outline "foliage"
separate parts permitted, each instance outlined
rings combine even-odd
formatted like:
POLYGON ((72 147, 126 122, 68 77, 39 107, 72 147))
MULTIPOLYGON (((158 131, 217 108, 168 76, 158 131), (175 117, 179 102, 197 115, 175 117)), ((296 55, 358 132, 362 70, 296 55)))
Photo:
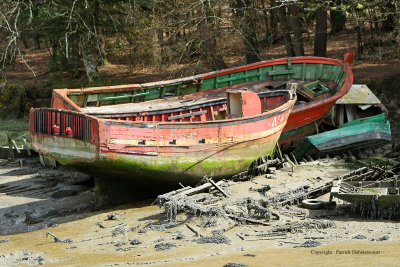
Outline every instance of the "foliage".
POLYGON ((27 120, 0 120, 0 146, 8 146, 8 142, 7 135, 9 134, 12 139, 16 141, 17 145, 21 146, 23 143, 23 138, 25 138, 29 143, 29 124, 27 120))
MULTIPOLYGON (((316 9, 330 10, 333 33, 342 29, 346 19, 358 28, 360 55, 363 53, 362 48, 366 45, 366 51, 374 53, 363 36, 368 25, 373 39, 385 32, 393 32, 392 37, 398 43, 400 39, 398 4, 395 0, 359 0, 355 1, 343 0, 284 1, 262 0, 208 0, 196 1, 182 0, 152 1, 109 0, 29 0, 2 0, 0 6, 0 81, 4 82, 4 76, 7 66, 12 66, 16 60, 24 62, 23 50, 32 47, 47 47, 51 54, 49 72, 56 77, 60 75, 72 79, 81 79, 85 73, 87 83, 102 83, 97 67, 108 62, 126 64, 132 67, 151 65, 163 66, 172 64, 187 63, 212 69, 225 67, 224 59, 234 55, 246 56, 248 62, 261 60, 260 46, 269 47, 282 39, 282 32, 279 27, 278 10, 284 9, 288 23, 288 31, 294 41, 303 41, 298 37, 293 39, 293 30, 301 30, 307 34, 309 43, 312 43, 309 30, 314 23, 316 9), (298 6, 300 20, 294 20, 290 10, 293 5, 298 6)), ((272 52, 269 57, 275 57, 272 52)))

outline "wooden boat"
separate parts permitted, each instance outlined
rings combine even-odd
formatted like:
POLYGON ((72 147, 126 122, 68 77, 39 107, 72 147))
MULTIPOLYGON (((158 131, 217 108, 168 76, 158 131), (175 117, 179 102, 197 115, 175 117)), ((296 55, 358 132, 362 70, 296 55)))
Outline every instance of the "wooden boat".
MULTIPOLYGON (((274 149, 296 99, 296 93, 292 90, 269 91, 256 93, 251 91, 222 89, 211 91, 204 91, 189 95, 183 98, 179 97, 131 104, 129 106, 137 107, 141 114, 152 111, 152 121, 147 118, 143 121, 136 120, 138 115, 132 115, 123 120, 119 118, 102 118, 76 112, 57 109, 35 109, 31 111, 31 144, 41 154, 54 159, 62 164, 71 166, 97 177, 112 176, 131 178, 140 183, 190 184, 196 183, 205 175, 220 179, 247 169, 254 160, 267 155, 271 155, 274 149), (164 110, 164 105, 171 108, 164 110)), ((115 104, 113 108, 125 108, 115 104)))
POLYGON ((285 137, 280 142, 283 147, 292 145, 305 135, 313 133, 316 127, 338 98, 347 92, 352 83, 352 74, 350 66, 355 53, 348 53, 343 61, 334 59, 314 57, 303 57, 272 60, 173 80, 150 83, 80 89, 58 89, 53 91, 52 109, 32 109, 30 116, 30 124, 31 142, 33 147, 48 158, 53 158, 62 164, 69 164, 97 175, 113 174, 152 177, 156 180, 164 179, 167 184, 173 175, 176 181, 189 180, 193 182, 204 175, 220 178, 242 171, 257 157, 270 154, 289 114, 293 99, 289 99, 289 92, 285 92, 288 82, 298 84, 297 96, 300 98, 289 118, 290 124, 283 129, 285 137), (258 106, 261 100, 261 111, 247 113, 243 110, 251 110, 258 106), (230 90, 237 90, 231 101, 228 94, 230 90), (249 100, 245 100, 245 95, 249 95, 249 100))
POLYGON ((385 107, 366 85, 353 85, 348 93, 342 98, 338 100, 336 105, 332 108, 332 117, 323 125, 326 127, 335 127, 336 129, 305 137, 297 146, 293 152, 297 159, 308 153, 312 156, 323 156, 327 154, 332 155, 345 152, 352 150, 379 147, 392 141, 391 134, 390 123, 387 117, 387 110, 385 107))

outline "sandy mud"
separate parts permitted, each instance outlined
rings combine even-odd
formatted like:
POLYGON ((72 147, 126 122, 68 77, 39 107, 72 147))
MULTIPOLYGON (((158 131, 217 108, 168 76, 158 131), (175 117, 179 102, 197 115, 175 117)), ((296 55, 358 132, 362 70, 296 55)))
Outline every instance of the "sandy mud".
MULTIPOLYGON (((242 182, 226 182, 222 189, 229 194, 228 199, 214 189, 204 200, 216 210, 221 207, 236 214, 249 214, 265 224, 255 224, 222 216, 179 212, 172 219, 165 209, 152 204, 156 198, 127 205, 104 209, 96 207, 95 196, 86 176, 64 168, 53 169, 42 167, 36 158, 14 163, 2 161, 0 165, 0 265, 34 266, 39 265, 57 266, 84 265, 106 266, 123 265, 180 266, 244 266, 287 265, 359 265, 378 263, 383 266, 399 262, 398 249, 400 242, 399 224, 395 221, 365 219, 341 209, 341 202, 337 201, 338 206, 320 210, 306 209, 295 203, 287 207, 275 207, 270 210, 279 215, 279 220, 273 216, 267 221, 253 212, 246 199, 260 200, 283 195, 301 193, 298 188, 321 185, 349 171, 352 165, 345 165, 345 160, 326 158, 280 170, 242 182)), ((325 194, 319 198, 327 202, 330 194, 325 194)))

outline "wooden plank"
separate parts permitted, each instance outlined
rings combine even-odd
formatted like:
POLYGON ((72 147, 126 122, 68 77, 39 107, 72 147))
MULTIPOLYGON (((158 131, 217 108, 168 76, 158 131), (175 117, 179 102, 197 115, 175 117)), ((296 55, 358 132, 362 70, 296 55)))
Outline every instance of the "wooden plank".
POLYGON ((207 180, 220 192, 226 197, 230 197, 229 196, 221 187, 219 187, 211 178, 207 180))
POLYGON ((16 150, 19 155, 21 152, 16 143, 15 140, 11 140, 12 143, 16 150))
POLYGON ((31 156, 31 152, 29 147, 25 138, 23 138, 24 146, 24 147, 26 150, 29 157, 31 156))
POLYGON ((7 135, 9 147, 9 161, 10 159, 13 163, 15 160, 15 155, 14 157, 13 147, 10 135, 9 134, 7 135))
POLYGON ((201 111, 188 113, 179 115, 171 116, 168 117, 168 120, 172 120, 188 117, 190 117, 203 114, 207 113, 207 110, 203 110, 201 111))
POLYGON ((297 71, 293 69, 291 70, 275 70, 266 72, 269 74, 267 75, 285 75, 296 74, 297 71))

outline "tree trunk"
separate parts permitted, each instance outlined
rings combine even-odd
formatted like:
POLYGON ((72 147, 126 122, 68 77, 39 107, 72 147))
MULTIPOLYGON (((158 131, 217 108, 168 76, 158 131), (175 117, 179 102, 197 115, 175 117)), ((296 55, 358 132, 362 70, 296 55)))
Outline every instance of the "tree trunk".
POLYGON ((315 56, 326 57, 327 53, 326 54, 327 48, 327 12, 323 7, 319 7, 316 11, 316 24, 315 29, 314 50, 314 54, 315 56))
MULTIPOLYGON (((278 39, 277 22, 277 16, 276 11, 275 9, 271 9, 267 11, 267 8, 265 4, 265 0, 261 0, 263 10, 265 25, 265 32, 264 43, 269 44, 274 44, 276 43, 278 39)), ((270 6, 273 6, 274 1, 270 1, 270 6)))
POLYGON ((384 18, 382 22, 382 30, 386 32, 392 32, 394 31, 395 21, 395 17, 396 7, 393 1, 386 1, 382 9, 382 13, 384 14, 384 18))
POLYGON ((304 56, 304 49, 302 33, 302 25, 301 20, 299 14, 299 9, 296 4, 294 4, 290 6, 290 12, 292 16, 294 36, 294 48, 296 56, 304 56))
POLYGON ((290 57, 295 56, 295 54, 288 26, 287 22, 286 13, 286 8, 284 7, 280 7, 278 10, 278 14, 279 18, 280 26, 283 38, 284 38, 285 48, 287 52, 287 56, 290 57))
POLYGON ((361 58, 362 53, 363 55, 363 50, 362 33, 361 28, 358 24, 356 27, 357 37, 357 50, 358 58, 361 58))
POLYGON ((236 10, 236 16, 239 22, 238 24, 239 30, 243 39, 245 48, 246 61, 248 64, 260 61, 261 59, 259 54, 258 43, 256 32, 256 28, 254 18, 256 15, 253 9, 248 9, 251 4, 251 0, 236 0, 235 6, 236 10))
MULTIPOLYGON (((345 11, 339 9, 337 10, 330 10, 330 15, 331 31, 330 33, 334 35, 337 33, 345 30, 346 16, 346 15, 345 11)), ((335 0, 334 3, 334 4, 336 7, 340 7, 342 4, 342 0, 335 0)))
POLYGON ((94 55, 94 51, 93 46, 90 40, 81 40, 81 46, 82 58, 89 83, 93 83, 99 79, 99 73, 97 67, 97 61, 94 55))
POLYGON ((228 68, 222 57, 217 54, 216 47, 216 42, 215 38, 211 33, 207 19, 205 15, 204 9, 206 8, 202 1, 197 11, 197 14, 200 20, 199 25, 199 29, 202 46, 203 53, 208 60, 213 69, 221 69, 228 68))

